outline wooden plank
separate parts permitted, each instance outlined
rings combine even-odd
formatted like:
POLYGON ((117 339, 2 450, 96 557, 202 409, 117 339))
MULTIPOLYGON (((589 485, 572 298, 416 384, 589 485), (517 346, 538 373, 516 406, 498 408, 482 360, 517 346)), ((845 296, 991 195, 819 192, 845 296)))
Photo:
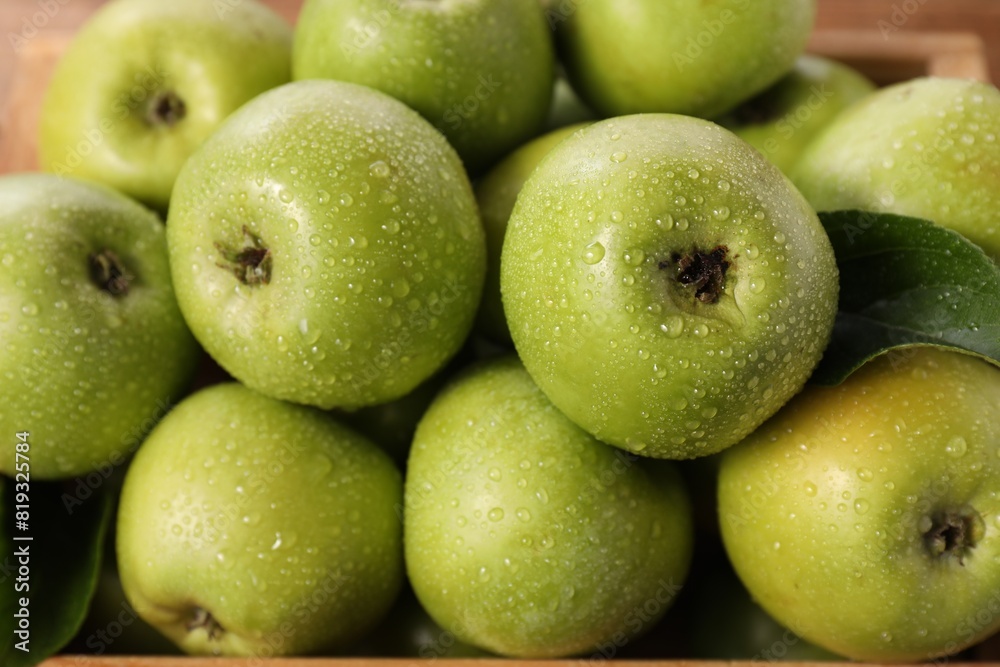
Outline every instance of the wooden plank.
POLYGON ((935 76, 973 79, 986 82, 991 81, 983 40, 975 33, 901 33, 888 40, 877 30, 862 31, 854 30, 828 30, 814 33, 808 47, 810 51, 844 62, 865 73, 879 84, 898 82, 919 76, 935 76))

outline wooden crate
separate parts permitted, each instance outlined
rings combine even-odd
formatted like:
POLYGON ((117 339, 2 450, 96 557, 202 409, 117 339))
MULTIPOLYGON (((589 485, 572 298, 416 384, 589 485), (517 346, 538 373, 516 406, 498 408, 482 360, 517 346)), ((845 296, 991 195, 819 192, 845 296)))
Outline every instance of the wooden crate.
MULTIPOLYGON (((845 62, 883 85, 927 75, 964 78, 989 81, 989 70, 983 42, 977 35, 964 33, 897 33, 888 41, 877 31, 838 30, 817 32, 810 41, 809 51, 845 62)), ((72 37, 70 32, 53 32, 39 36, 27 44, 15 61, 9 90, 0 92, 0 173, 37 170, 36 147, 37 123, 41 101, 53 68, 72 37)), ((103 656, 58 656, 43 662, 43 667, 416 667, 417 659, 303 658, 271 659, 200 658, 103 656)), ((581 660, 549 661, 473 660, 448 660, 449 667, 581 667, 581 660)), ((615 661, 615 667, 751 667, 751 663, 680 661, 615 661)), ((997 662, 951 663, 950 667, 1000 667, 1000 645, 980 652, 984 660, 997 662)), ((820 667, 819 663, 784 663, 789 667, 820 667)))

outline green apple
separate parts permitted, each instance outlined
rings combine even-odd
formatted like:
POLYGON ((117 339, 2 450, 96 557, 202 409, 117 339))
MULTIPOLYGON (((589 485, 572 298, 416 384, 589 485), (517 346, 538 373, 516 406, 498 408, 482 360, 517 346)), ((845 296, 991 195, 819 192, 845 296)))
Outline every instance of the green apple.
POLYGON ((452 384, 435 401, 418 427, 410 457, 405 489, 404 539, 408 574, 416 594, 432 618, 460 640, 498 654, 531 658, 566 656, 597 648, 602 642, 626 643, 648 626, 636 615, 645 609, 648 624, 663 614, 679 589, 687 571, 692 545, 690 509, 680 478, 667 462, 646 462, 602 444, 567 419, 547 400, 515 357, 477 367, 452 384))
POLYGON ((477 320, 477 329, 496 342, 509 345, 511 340, 502 305, 500 289, 500 260, 506 228, 518 195, 526 180, 545 156, 558 144, 586 124, 579 124, 555 130, 526 144, 507 157, 477 183, 475 191, 486 235, 487 257, 487 271, 483 295, 477 320))
MULTIPOLYGON (((0 362, 0 430, 10 434, 29 432, 31 477, 38 479, 67 478, 122 464, 138 444, 140 436, 187 389, 200 353, 177 307, 171 281, 164 228, 155 214, 111 189, 53 175, 27 174, 0 178, 0 338, 4 347, 0 362)), ((0 449, 0 473, 15 474, 15 447, 11 444, 0 449)))
POLYGON ((875 85, 853 68, 821 57, 804 55, 798 59, 793 70, 776 84, 742 104, 717 122, 755 147, 784 172, 788 174, 807 145, 845 109, 875 91, 875 85))
POLYGON ((528 371, 553 403, 575 422, 604 442, 657 458, 691 458, 715 453, 743 439, 803 387, 829 340, 837 307, 838 274, 830 242, 809 204, 774 166, 747 144, 716 124, 688 117, 651 114, 606 120, 579 131, 548 154, 523 187, 509 223, 502 254, 501 283, 503 303, 513 341, 528 371))
POLYGON ((205 0, 114 0, 101 8, 81 30, 60 62, 46 94, 40 122, 39 159, 44 170, 102 182, 160 210, 166 210, 175 179, 183 163, 232 112, 259 93, 290 81, 292 29, 276 14, 255 0, 209 2, 205 0))
POLYGON ((273 397, 328 408, 357 408, 403 397, 439 369, 460 348, 473 323, 485 272, 485 241, 472 190, 458 157, 443 137, 416 113, 384 93, 353 84, 330 81, 302 81, 267 92, 242 108, 188 161, 178 178, 167 227, 171 266, 182 312, 202 345, 225 370, 251 388, 273 397))
POLYGON ((1000 260, 1000 220, 995 213, 1000 207, 1000 92, 992 85, 959 79, 923 78, 883 89, 840 115, 805 151, 792 177, 816 210, 855 209, 889 212, 931 220, 966 237, 1000 260))
POLYGON ((735 569, 755 599, 782 624, 793 625, 808 640, 853 660, 917 662, 955 653, 1000 629, 1000 397, 1000 369, 967 355, 930 348, 913 348, 878 357, 835 388, 809 387, 772 420, 723 457, 719 488, 720 522, 725 545, 735 569))
POLYGON ((479 173, 525 141, 538 134, 544 126, 552 90, 555 59, 551 35, 537 0, 442 0, 433 2, 400 0, 306 0, 297 28, 294 43, 293 74, 295 79, 331 78, 374 87, 400 100, 423 115, 449 139, 471 173, 479 173))
POLYGON ((604 116, 662 112, 708 117, 720 115, 770 86, 787 73, 803 50, 812 27, 817 0, 588 0, 561 4, 548 10, 549 22, 555 25, 560 56, 574 87, 588 105, 604 116))
POLYGON ((184 401, 161 422, 140 449, 127 474, 118 516, 117 555, 123 588, 136 613, 189 653, 264 657, 333 650, 354 641, 387 613, 401 585, 403 571, 400 523, 395 513, 402 499, 401 476, 389 458, 372 443, 315 410, 266 398, 235 383, 207 388, 184 401))

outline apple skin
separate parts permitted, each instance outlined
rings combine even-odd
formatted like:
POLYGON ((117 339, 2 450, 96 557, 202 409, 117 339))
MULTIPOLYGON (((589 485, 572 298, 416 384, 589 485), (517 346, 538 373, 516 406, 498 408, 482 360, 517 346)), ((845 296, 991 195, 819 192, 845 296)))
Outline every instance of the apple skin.
POLYGON ((255 0, 222 3, 203 0, 115 0, 103 6, 81 30, 58 65, 45 97, 40 124, 39 159, 44 170, 101 182, 164 212, 167 208, 173 184, 183 163, 231 113, 256 95, 290 81, 292 30, 282 18, 255 0), (171 123, 155 114, 156 104, 171 93, 184 103, 182 117, 171 123))
MULTIPOLYGON (((5 346, 0 365, 0 428, 9 433, 30 432, 32 479, 59 479, 83 475, 99 466, 120 466, 138 445, 144 433, 186 389, 194 373, 200 352, 178 309, 171 281, 164 228, 154 213, 122 195, 102 186, 48 174, 23 174, 0 178, 0 209, 4 214, 0 232, 0 337, 5 346), (127 283, 97 279, 98 254, 108 260, 107 271, 123 270, 127 283)), ((14 444, 0 449, 0 473, 15 474, 14 444)))
POLYGON ((472 190, 459 159, 444 138, 416 113, 383 93, 349 83, 316 80, 292 83, 264 94, 236 112, 187 164, 178 178, 167 227, 172 269, 181 310, 199 341, 224 369, 249 387, 272 397, 326 408, 354 409, 403 397, 435 372, 459 349, 472 326, 485 275, 485 241, 472 190))
POLYGON ((850 67, 822 57, 803 55, 797 61, 793 70, 774 85, 716 121, 749 143, 788 175, 809 143, 845 109, 875 91, 875 84, 850 67))
POLYGON ((475 191, 486 236, 487 254, 487 273, 476 325, 477 330, 497 343, 510 345, 511 339, 504 313, 500 290, 500 265, 502 248, 508 222, 518 195, 526 180, 545 156, 558 144, 586 124, 577 124, 552 131, 526 144, 509 155, 476 184, 475 191))
POLYGON ((588 105, 604 117, 663 112, 711 118, 722 114, 776 82, 789 71, 805 46, 816 14, 816 0, 601 0, 574 3, 569 11, 549 10, 550 23, 555 25, 559 53, 573 87, 588 105))
POLYGON ((830 242, 811 207, 779 171, 749 145, 715 124, 694 118, 652 114, 606 120, 577 132, 550 152, 524 185, 510 221, 502 251, 501 286, 504 308, 515 346, 528 371, 557 408, 600 440, 645 456, 679 459, 706 456, 736 444, 802 388, 829 340, 837 307, 838 274, 830 242))
POLYGON ((401 2, 397 0, 308 0, 303 7, 294 40, 293 71, 294 79, 330 78, 370 86, 403 101, 443 132, 462 158, 470 173, 480 174, 500 158, 544 129, 554 79, 555 57, 551 34, 537 0, 441 0, 434 2, 401 2))
POLYGON ((957 79, 922 78, 883 89, 840 115, 804 152, 791 177, 817 210, 857 209, 887 212, 927 219, 962 234, 994 258, 1000 260, 1000 223, 995 212, 1000 208, 1000 92, 993 85, 957 79))
POLYGON ((669 463, 641 461, 598 442, 567 419, 547 400, 515 358, 508 358, 473 368, 439 395, 418 427, 410 457, 405 488, 404 540, 409 578, 419 600, 435 621, 462 641, 501 655, 535 658, 567 656, 595 649, 603 641, 624 642, 645 628, 632 612, 654 597, 661 616, 687 573, 692 545, 690 507, 680 478, 669 463))
POLYGON ((875 359, 835 388, 809 387, 756 433, 724 455, 719 482, 720 525, 726 548, 735 569, 755 599, 780 623, 794 624, 805 639, 855 660, 916 662, 958 652, 1000 629, 1000 613, 981 621, 981 610, 996 610, 1000 588, 1000 404, 1000 370, 973 357, 943 350, 912 348, 875 359), (960 560, 955 553, 932 554, 929 537, 946 512, 966 516, 969 507, 979 515, 965 525, 968 536, 978 531, 977 542, 960 560))
POLYGON ((116 550, 123 588, 136 612, 189 653, 256 656, 303 654, 342 647, 376 624, 389 609, 403 582, 401 527, 396 512, 402 501, 400 472, 377 446, 317 411, 267 398, 234 383, 208 388, 186 399, 158 425, 139 451, 128 472, 120 501, 116 550))

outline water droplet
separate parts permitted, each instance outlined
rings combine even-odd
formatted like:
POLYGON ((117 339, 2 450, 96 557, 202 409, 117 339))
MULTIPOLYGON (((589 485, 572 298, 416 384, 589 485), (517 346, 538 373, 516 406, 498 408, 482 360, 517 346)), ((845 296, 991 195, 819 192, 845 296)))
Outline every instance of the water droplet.
POLYGON ((806 495, 812 497, 816 496, 817 492, 817 487, 814 483, 810 482, 806 482, 803 487, 806 495))
POLYGON ((371 164, 369 168, 371 176, 378 178, 387 178, 391 173, 390 167, 383 161, 379 160, 371 164))
POLYGON ((857 475, 861 480, 866 481, 871 481, 874 476, 873 472, 869 469, 865 468, 859 468, 857 471, 857 475))
POLYGON ((531 515, 529 511, 525 508, 518 508, 516 511, 516 516, 520 521, 525 522, 529 522, 531 519, 531 515))
POLYGON ((867 500, 863 499, 857 499, 854 504, 854 508, 857 514, 862 515, 866 514, 870 508, 870 504, 867 500))
POLYGON ((624 162, 627 158, 627 153, 623 152, 616 152, 611 155, 611 161, 616 163, 620 163, 624 162))
POLYGON ((487 515, 490 521, 496 522, 501 521, 504 517, 504 512, 502 508, 496 507, 489 511, 487 515))
POLYGON ((677 338, 683 333, 684 325, 684 320, 679 316, 672 316, 665 321, 660 327, 663 332, 670 338, 677 338))
POLYGON ((598 263, 603 260, 606 251, 603 245, 599 242, 594 242, 586 247, 583 257, 584 262, 589 265, 593 265, 598 263))
POLYGON ((766 286, 766 281, 762 278, 756 278, 751 280, 749 288, 752 293, 757 294, 761 294, 764 290, 766 286))
POLYGON ((957 458, 964 456, 967 451, 967 443, 964 437, 960 436, 955 436, 946 444, 946 452, 951 456, 957 458))
POLYGON ((501 481, 502 477, 501 471, 496 467, 490 469, 488 475, 490 479, 497 482, 501 481))

